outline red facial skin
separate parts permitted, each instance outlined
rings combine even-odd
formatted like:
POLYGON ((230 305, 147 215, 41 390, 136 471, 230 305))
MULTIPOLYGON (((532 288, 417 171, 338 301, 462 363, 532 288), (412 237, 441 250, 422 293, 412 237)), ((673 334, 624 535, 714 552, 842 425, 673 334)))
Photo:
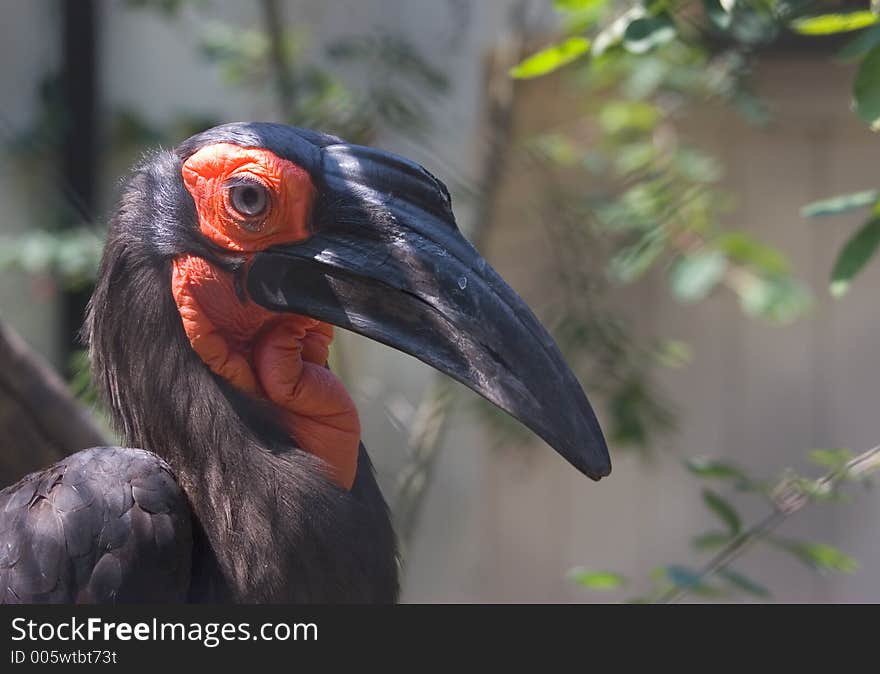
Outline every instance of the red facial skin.
MULTIPOLYGON (((172 290, 190 345, 213 372, 244 392, 271 400, 279 409, 282 419, 298 446, 324 460, 331 478, 343 489, 350 490, 355 478, 360 437, 358 412, 340 380, 325 366, 334 332, 331 325, 299 315, 273 313, 237 295, 233 276, 198 257, 185 255, 173 260, 172 290)), ((248 255, 277 244, 299 241, 309 237, 308 220, 316 191, 304 169, 265 150, 220 143, 201 148, 184 163, 182 173, 184 184, 194 199, 201 233, 222 247, 248 255), (260 181, 270 195, 269 207, 256 218, 245 218, 229 202, 229 182, 243 178, 260 181)))

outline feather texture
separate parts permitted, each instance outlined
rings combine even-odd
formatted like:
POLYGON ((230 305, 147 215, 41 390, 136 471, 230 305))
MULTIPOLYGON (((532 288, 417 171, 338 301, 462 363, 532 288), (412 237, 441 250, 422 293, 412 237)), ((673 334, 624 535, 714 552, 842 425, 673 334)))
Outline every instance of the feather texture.
POLYGON ((157 456, 144 450, 115 447, 99 447, 78 452, 46 470, 32 474, 0 492, 0 603, 140 602, 180 602, 188 596, 191 569, 192 533, 190 509, 167 464, 157 456))

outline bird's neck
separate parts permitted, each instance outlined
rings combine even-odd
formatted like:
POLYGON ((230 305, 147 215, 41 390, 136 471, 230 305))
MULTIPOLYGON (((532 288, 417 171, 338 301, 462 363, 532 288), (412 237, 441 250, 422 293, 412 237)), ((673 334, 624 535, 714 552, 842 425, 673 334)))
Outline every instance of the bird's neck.
MULTIPOLYGON (((122 241, 118 249, 106 252, 87 322, 94 379, 126 444, 155 452, 169 462, 190 501, 200 533, 196 558, 206 565, 215 586, 223 586, 230 598, 248 601, 275 601, 289 571, 283 562, 304 538, 315 537, 305 513, 327 507, 310 499, 333 499, 339 490, 330 483, 318 458, 294 448, 274 406, 237 390, 212 373, 192 349, 183 329, 169 286, 170 264, 134 264, 122 241)), ((211 592, 222 597, 225 591, 214 588, 211 592)))

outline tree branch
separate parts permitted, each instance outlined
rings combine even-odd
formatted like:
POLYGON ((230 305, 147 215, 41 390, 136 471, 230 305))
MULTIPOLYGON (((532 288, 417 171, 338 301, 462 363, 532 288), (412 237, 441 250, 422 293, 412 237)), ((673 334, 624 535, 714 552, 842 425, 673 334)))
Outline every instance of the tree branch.
POLYGON ((291 70, 288 51, 285 41, 282 11, 278 0, 262 0, 261 4, 263 9, 265 30, 269 40, 270 54, 270 61, 276 81, 276 90, 281 115, 284 121, 289 123, 294 109, 295 95, 293 74, 291 70))
MULTIPOLYGON (((880 468, 880 444, 852 459, 841 468, 830 472, 813 482, 808 489, 790 480, 784 480, 775 488, 773 498, 774 510, 747 530, 732 540, 699 570, 695 579, 695 586, 727 567, 747 550, 756 542, 765 537, 790 517, 815 500, 815 495, 828 493, 841 481, 859 479, 880 468)), ((660 594, 652 603, 674 603, 684 598, 688 594, 690 587, 674 586, 660 594)))
POLYGON ((107 444, 107 440, 84 407, 71 395, 63 381, 40 356, 33 352, 19 335, 0 321, 0 450, 0 487, 17 479, 26 473, 48 465, 73 452, 88 447, 107 444))

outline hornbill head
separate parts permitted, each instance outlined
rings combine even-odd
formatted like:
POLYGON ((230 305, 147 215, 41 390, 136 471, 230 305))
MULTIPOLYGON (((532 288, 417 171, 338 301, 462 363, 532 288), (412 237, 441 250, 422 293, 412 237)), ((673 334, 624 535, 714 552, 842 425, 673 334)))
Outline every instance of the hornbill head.
MULTIPOLYGON (((160 254, 171 260, 172 292, 192 347, 217 375, 250 394, 276 401, 272 388, 288 386, 287 397, 297 397, 296 383, 302 368, 285 374, 292 362, 310 361, 317 383, 309 390, 309 397, 348 397, 324 365, 331 324, 356 332, 410 354, 470 388, 525 424, 583 473, 596 480, 610 473, 610 461, 602 432, 584 392, 554 342, 527 306, 457 230, 447 188, 424 168, 402 157, 308 130, 267 123, 236 123, 220 126, 191 137, 159 162, 164 173, 152 188, 159 203, 149 234, 160 254)), ((349 436, 359 439, 359 426, 344 419, 349 403, 304 414, 322 418, 322 428, 302 431, 302 399, 299 416, 291 422, 293 438, 305 449, 349 436), (328 426, 340 433, 318 437, 328 426)), ((352 475, 343 475, 337 482, 350 487, 352 475)))

